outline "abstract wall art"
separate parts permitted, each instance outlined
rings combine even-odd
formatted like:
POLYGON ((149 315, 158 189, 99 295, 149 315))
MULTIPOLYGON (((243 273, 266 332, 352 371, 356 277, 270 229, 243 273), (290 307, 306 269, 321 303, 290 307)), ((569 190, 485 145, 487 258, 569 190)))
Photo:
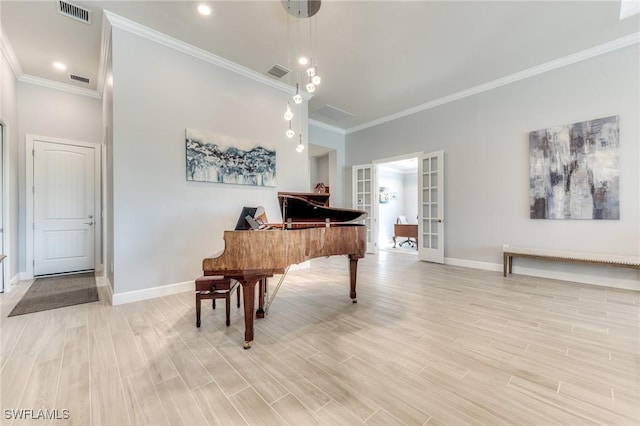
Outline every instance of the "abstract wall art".
POLYGON ((260 144, 210 132, 191 129, 186 129, 186 158, 187 180, 194 181, 272 187, 276 186, 276 151, 260 144))
POLYGON ((529 132, 530 180, 530 219, 620 219, 619 194, 619 116, 607 117, 529 132))

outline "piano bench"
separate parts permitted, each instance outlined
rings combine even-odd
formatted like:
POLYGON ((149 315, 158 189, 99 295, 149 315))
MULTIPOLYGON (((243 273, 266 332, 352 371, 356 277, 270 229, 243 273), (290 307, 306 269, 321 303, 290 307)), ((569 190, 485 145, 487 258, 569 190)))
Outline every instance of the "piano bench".
MULTIPOLYGON (((195 281, 196 309, 196 326, 200 328, 201 322, 201 299, 212 299, 212 309, 215 309, 215 299, 226 299, 226 326, 230 326, 230 298, 232 294, 239 286, 239 282, 233 279, 222 276, 205 276, 198 277, 195 281)), ((237 291, 237 307, 240 308, 240 292, 237 291)))

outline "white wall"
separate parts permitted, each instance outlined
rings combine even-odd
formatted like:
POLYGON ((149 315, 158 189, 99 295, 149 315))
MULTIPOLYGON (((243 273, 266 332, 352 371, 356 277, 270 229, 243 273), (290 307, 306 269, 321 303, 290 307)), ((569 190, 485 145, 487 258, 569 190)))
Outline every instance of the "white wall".
MULTIPOLYGON (((9 236, 8 258, 4 261, 5 267, 9 269, 7 275, 10 281, 17 282, 20 270, 19 265, 19 207, 18 176, 19 172, 18 143, 19 137, 17 87, 17 79, 7 59, 4 44, 0 50, 0 121, 6 127, 5 154, 8 159, 8 168, 5 172, 5 179, 8 179, 9 190, 8 199, 8 209, 9 217, 5 219, 4 227, 9 236)), ((9 287, 9 282, 5 281, 5 287, 9 287)))
MULTIPOLYGON (((404 200, 407 195, 405 191, 403 174, 379 168, 378 174, 378 183, 379 187, 386 187, 392 192, 397 193, 397 198, 391 200, 387 203, 379 203, 378 208, 379 215, 378 240, 379 247, 384 247, 389 245, 394 234, 394 224, 396 223, 398 216, 403 215, 409 217, 404 209, 404 200)), ((417 191, 414 195, 417 199, 417 191)), ((380 188, 375 188, 376 191, 380 188)))
POLYGON ((318 183, 323 183, 328 186, 331 179, 330 176, 330 155, 328 152, 327 154, 314 157, 309 157, 310 191, 313 192, 315 187, 318 183))
POLYGON ((109 40, 108 51, 108 57, 106 61, 106 74, 102 97, 103 130, 105 133, 103 137, 103 155, 102 159, 103 169, 103 209, 106 217, 103 218, 103 233, 104 273, 111 290, 111 296, 113 293, 113 268, 112 268, 114 256, 113 250, 114 246, 113 235, 113 220, 114 216, 113 203, 114 196, 113 191, 113 78, 112 49, 111 40, 109 40))
MULTIPOLYGON (((640 48, 637 44, 457 101, 347 135, 346 165, 355 165, 418 151, 430 152, 442 149, 445 153, 445 256, 449 262, 463 261, 482 262, 494 267, 501 263, 501 245, 565 249, 640 256, 640 143, 640 83, 640 48), (546 127, 577 122, 612 115, 620 115, 620 191, 621 219, 612 221, 546 220, 529 220, 529 183, 528 132, 546 127), (391 140, 403 141, 399 143, 387 143, 391 140)), ((640 271, 518 260, 518 264, 531 268, 530 272, 611 285, 630 286, 640 289, 640 271)), ((345 183, 345 191, 350 191, 350 177, 345 183)))
POLYGON ((403 207, 409 223, 419 223, 417 218, 419 213, 418 208, 418 198, 417 175, 417 171, 412 173, 403 173, 403 180, 405 196, 403 198, 403 207))
POLYGON ((330 169, 329 154, 327 154, 317 158, 317 177, 316 175, 317 181, 313 183, 312 189, 317 183, 321 182, 325 184, 325 185, 329 185, 330 177, 330 169))
MULTIPOLYGON (((191 281, 202 273, 202 259, 223 249, 223 230, 233 229, 242 206, 264 205, 270 220, 280 220, 276 191, 309 191, 308 149, 299 154, 289 139, 284 136, 285 124, 282 116, 289 94, 115 27, 112 33, 113 79, 113 212, 114 297, 139 290, 191 281), (201 129, 264 143, 277 149, 277 188, 271 188, 187 181, 185 165, 185 128, 201 129)), ((307 129, 307 102, 302 107, 302 128, 307 129)), ((306 145, 306 133, 303 129, 303 141, 306 145)))
POLYGON ((345 167, 345 135, 311 123, 309 126, 309 141, 313 144, 331 148, 334 149, 328 155, 328 162, 329 174, 328 179, 324 183, 330 187, 330 202, 332 207, 351 207, 351 192, 350 187, 345 187, 344 183, 346 176, 351 176, 351 167, 345 167), (343 189, 348 188, 346 192, 343 189))
MULTIPOLYGON (((101 99, 71 93, 19 81, 18 87, 19 146, 18 159, 20 165, 19 188, 19 194, 26 194, 25 158, 25 135, 30 134, 100 144, 102 139, 102 104, 101 99)), ((23 196, 20 200, 20 232, 19 236, 20 246, 20 272, 26 272, 26 201, 23 196)))

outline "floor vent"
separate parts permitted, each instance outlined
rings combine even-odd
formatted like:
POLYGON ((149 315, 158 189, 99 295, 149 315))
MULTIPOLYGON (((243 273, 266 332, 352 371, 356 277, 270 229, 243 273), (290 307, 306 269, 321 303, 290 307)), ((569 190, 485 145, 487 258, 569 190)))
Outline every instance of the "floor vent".
POLYGON ((266 71, 266 73, 272 76, 280 79, 281 78, 290 72, 290 70, 278 64, 274 64, 271 68, 266 71))
POLYGON ((91 83, 90 82, 90 79, 87 77, 80 76, 72 74, 69 74, 69 78, 72 80, 87 84, 91 83))
POLYGON ((75 5, 71 3, 60 0, 58 0, 58 12, 63 15, 87 24, 91 24, 91 10, 75 5))

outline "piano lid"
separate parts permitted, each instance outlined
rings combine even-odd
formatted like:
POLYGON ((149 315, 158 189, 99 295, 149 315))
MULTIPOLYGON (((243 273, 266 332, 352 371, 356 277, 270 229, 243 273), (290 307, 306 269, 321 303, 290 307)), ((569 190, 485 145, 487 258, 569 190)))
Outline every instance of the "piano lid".
POLYGON ((310 193, 278 192, 279 203, 283 219, 283 223, 292 222, 299 222, 324 224, 328 221, 332 223, 337 222, 348 222, 362 220, 369 215, 364 211, 349 209, 327 207, 328 194, 310 193))

